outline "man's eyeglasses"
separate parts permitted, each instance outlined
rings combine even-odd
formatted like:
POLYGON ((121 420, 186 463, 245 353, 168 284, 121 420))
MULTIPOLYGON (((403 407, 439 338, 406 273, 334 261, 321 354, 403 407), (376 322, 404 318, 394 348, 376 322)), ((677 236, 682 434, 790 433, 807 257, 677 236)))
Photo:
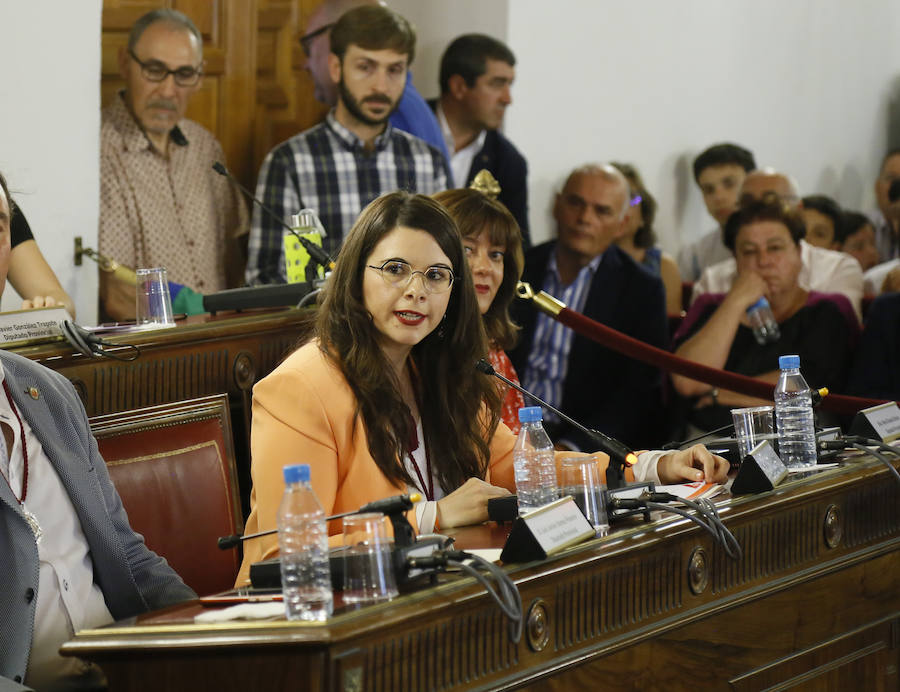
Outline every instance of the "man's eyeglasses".
POLYGON ((299 42, 304 53, 307 58, 310 57, 310 50, 312 42, 315 38, 328 31, 336 24, 332 23, 328 23, 300 37, 299 42))
POLYGON ((163 81, 171 74, 174 78, 175 84, 179 86, 186 87, 195 86, 199 81, 202 74, 202 67, 184 66, 171 70, 162 62, 155 60, 150 60, 146 62, 141 61, 130 48, 127 52, 133 60, 140 66, 143 77, 149 81, 158 83, 163 81))
POLYGON ((409 264, 400 260, 388 260, 380 266, 366 265, 368 267, 379 271, 384 281, 391 286, 405 288, 416 274, 422 275, 423 283, 427 291, 431 293, 440 293, 445 292, 451 288, 454 278, 453 271, 449 267, 435 266, 429 267, 424 271, 413 270, 409 264))

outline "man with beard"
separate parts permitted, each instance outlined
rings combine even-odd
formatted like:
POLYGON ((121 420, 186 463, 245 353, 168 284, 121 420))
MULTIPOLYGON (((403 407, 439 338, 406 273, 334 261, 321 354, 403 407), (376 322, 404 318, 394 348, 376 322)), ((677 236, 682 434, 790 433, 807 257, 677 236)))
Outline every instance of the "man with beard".
MULTIPOLYGON (((132 27, 127 46, 119 52, 119 67, 126 86, 102 112, 101 141, 101 201, 98 245, 101 253, 129 267, 166 267, 170 280, 207 294, 240 283, 243 266, 239 258, 237 237, 248 233, 247 210, 232 183, 212 170, 213 161, 224 162, 223 150, 212 134, 198 124, 184 118, 188 102, 201 83, 203 65, 201 33, 187 16, 175 10, 159 9, 145 14, 132 27), (226 265, 232 270, 226 281, 226 265)), ((101 271, 100 299, 106 314, 117 319, 132 316, 135 308, 134 289, 101 271)))
MULTIPOLYGON (((445 189, 447 182, 446 165, 442 153, 422 140, 391 126, 387 120, 400 102, 415 47, 415 32, 404 18, 383 6, 360 6, 342 15, 331 31, 329 69, 332 81, 338 85, 338 101, 323 122, 279 145, 266 156, 259 174, 256 193, 274 213, 285 220, 305 207, 315 209, 327 233, 323 240, 324 249, 333 256, 361 210, 379 195, 398 189, 428 194, 445 189)), ((251 226, 246 277, 249 284, 285 282, 283 227, 268 214, 255 209, 251 226)))

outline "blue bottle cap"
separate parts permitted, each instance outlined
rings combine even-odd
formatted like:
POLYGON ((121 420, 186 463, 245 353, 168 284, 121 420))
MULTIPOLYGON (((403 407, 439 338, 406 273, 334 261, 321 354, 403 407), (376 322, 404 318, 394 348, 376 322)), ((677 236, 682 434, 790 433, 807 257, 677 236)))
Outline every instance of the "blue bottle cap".
POLYGON ((525 423, 540 421, 542 420, 542 409, 538 406, 531 407, 526 407, 520 408, 518 414, 520 422, 525 423))
POLYGON ((285 484, 291 484, 299 482, 310 482, 310 468, 308 464, 295 464, 293 465, 288 465, 283 467, 283 473, 285 484))
POLYGON ((746 312, 749 313, 760 308, 769 308, 770 306, 768 301, 765 296, 762 296, 753 304, 747 308, 746 312))
POLYGON ((796 369, 800 367, 800 359, 799 355, 784 355, 779 357, 779 367, 781 370, 790 369, 796 369))

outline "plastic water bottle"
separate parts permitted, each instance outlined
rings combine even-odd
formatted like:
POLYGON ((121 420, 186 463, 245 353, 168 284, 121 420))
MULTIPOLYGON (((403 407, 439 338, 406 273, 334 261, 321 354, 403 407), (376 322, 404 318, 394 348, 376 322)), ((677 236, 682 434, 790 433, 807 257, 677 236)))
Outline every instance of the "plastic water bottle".
POLYGON ((774 343, 780 339, 780 331, 769 303, 767 299, 763 296, 755 303, 748 308, 746 312, 755 338, 760 345, 764 345, 768 343, 774 343))
POLYGON ((776 419, 779 444, 779 455, 787 467, 798 469, 817 465, 817 457, 814 419, 811 396, 811 390, 799 370, 800 360, 799 355, 784 355, 779 358, 780 377, 774 393, 776 419))
POLYGON ((283 595, 287 620, 325 621, 333 612, 333 595, 330 575, 328 541, 325 514, 310 485, 310 467, 306 464, 284 466, 285 491, 277 517, 283 595))
POLYGON ((555 459, 552 442, 542 426, 542 412, 540 407, 525 407, 519 409, 519 419, 522 425, 514 447, 513 454, 518 505, 520 515, 544 505, 557 499, 557 483, 555 459))

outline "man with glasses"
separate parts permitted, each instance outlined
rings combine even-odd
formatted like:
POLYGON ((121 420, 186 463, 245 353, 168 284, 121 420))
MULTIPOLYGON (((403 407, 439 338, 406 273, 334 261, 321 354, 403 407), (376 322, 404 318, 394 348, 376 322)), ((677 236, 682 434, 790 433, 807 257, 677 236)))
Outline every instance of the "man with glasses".
MULTIPOLYGON (((861 320, 861 301, 863 293, 863 277, 861 268, 857 260, 848 254, 811 245, 802 239, 800 245, 802 267, 797 280, 802 289, 824 293, 841 293, 847 297, 854 309, 857 318, 861 320)), ((744 179, 739 198, 742 204, 774 197, 793 207, 802 208, 802 202, 796 182, 789 176, 769 167, 749 172, 744 179)), ((692 303, 703 293, 728 293, 737 275, 737 263, 733 257, 707 267, 694 286, 692 303)))
MULTIPOLYGON (((624 233, 630 199, 628 182, 618 170, 607 164, 581 166, 570 174, 552 209, 557 228, 557 239, 531 248, 526 254, 522 280, 528 282, 536 292, 542 290, 564 302, 570 309, 644 342, 664 349, 667 345, 667 321, 663 281, 641 267, 613 242, 624 233)), ((652 445, 662 439, 661 408, 662 376, 658 369, 609 350, 564 326, 519 300, 513 317, 522 327, 518 346, 509 354, 524 387, 580 422, 635 446, 652 445)), ((558 445, 586 451, 597 445, 584 434, 545 411, 545 427, 558 445)))
MULTIPOLYGON (((337 85, 331 78, 328 67, 328 57, 330 53, 330 31, 341 15, 353 8, 364 5, 385 4, 376 0, 324 0, 311 15, 299 42, 306 58, 304 67, 314 82, 314 96, 319 102, 329 106, 335 106, 338 99, 337 85)), ((450 159, 435 115, 414 86, 411 74, 408 70, 405 88, 397 108, 391 115, 389 120, 392 126, 416 136, 441 150, 446 159, 450 159)))
MULTIPOLYGON (((337 87, 337 103, 322 123, 285 141, 268 154, 260 170, 256 193, 279 218, 285 219, 305 208, 315 209, 327 233, 323 240, 323 248, 333 256, 362 209, 380 194, 400 189, 429 195, 447 187, 446 162, 441 152, 422 140, 393 127, 388 121, 402 97, 415 47, 415 32, 403 17, 380 5, 365 5, 344 13, 330 31, 329 75, 337 87)), ((255 208, 251 226, 246 277, 248 284, 284 283, 286 274, 284 261, 283 226, 255 208)))
MULTIPOLYGON (((237 261, 237 237, 247 232, 248 213, 233 184, 212 170, 213 162, 224 162, 223 150, 212 134, 198 124, 183 118, 190 99, 200 86, 203 71, 202 36, 194 24, 184 13, 162 8, 143 15, 131 29, 127 46, 119 53, 119 67, 126 86, 102 113, 101 142, 101 195, 99 252, 129 267, 166 267, 169 279, 205 294, 226 288, 226 264, 237 261)), ((134 290, 101 271, 100 298, 106 315, 119 319, 134 316, 134 290)), ((238 267, 231 284, 241 279, 238 267)))

